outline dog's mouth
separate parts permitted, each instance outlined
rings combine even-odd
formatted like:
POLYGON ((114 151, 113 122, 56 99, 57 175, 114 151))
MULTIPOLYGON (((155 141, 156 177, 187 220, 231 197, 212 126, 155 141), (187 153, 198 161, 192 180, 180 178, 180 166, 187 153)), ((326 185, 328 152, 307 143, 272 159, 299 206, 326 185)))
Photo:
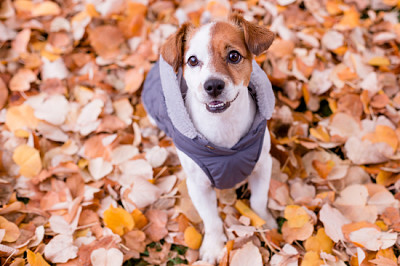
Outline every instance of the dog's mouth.
POLYGON ((207 104, 206 105, 206 109, 210 112, 215 113, 219 113, 223 112, 230 107, 230 104, 236 100, 239 94, 239 92, 234 98, 233 100, 227 102, 217 101, 212 101, 207 104))

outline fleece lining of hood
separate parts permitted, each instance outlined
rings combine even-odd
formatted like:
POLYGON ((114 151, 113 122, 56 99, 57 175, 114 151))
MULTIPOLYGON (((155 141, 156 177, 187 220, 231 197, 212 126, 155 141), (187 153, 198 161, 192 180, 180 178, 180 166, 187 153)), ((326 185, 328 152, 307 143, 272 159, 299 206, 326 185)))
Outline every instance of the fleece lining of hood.
MULTIPOLYGON (((182 95, 182 91, 185 91, 186 84, 183 78, 182 69, 180 68, 177 75, 171 66, 160 56, 159 65, 160 63, 160 77, 164 96, 168 114, 174 127, 183 135, 191 139, 198 137, 203 138, 194 126, 186 109, 182 95)), ((269 119, 271 118, 275 103, 275 99, 270 81, 265 73, 253 59, 252 64, 253 70, 251 74, 250 82, 249 86, 255 91, 256 96, 257 114, 252 125, 257 125, 263 119, 269 119)))

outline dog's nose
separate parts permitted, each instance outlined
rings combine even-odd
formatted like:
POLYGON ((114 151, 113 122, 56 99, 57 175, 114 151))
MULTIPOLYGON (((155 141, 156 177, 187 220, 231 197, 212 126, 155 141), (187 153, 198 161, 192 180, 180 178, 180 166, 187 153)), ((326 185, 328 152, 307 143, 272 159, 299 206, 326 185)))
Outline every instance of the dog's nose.
POLYGON ((211 96, 215 97, 221 94, 224 88, 225 84, 226 83, 222 80, 218 79, 208 79, 204 84, 204 88, 207 93, 211 96))

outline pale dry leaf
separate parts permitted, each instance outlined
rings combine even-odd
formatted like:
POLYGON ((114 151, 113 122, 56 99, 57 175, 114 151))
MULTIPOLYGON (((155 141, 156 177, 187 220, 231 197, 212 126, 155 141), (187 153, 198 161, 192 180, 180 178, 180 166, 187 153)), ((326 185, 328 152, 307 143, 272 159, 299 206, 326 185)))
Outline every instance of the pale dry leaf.
POLYGON ((389 160, 394 153, 393 149, 386 143, 382 142, 372 143, 368 140, 362 140, 356 137, 350 137, 345 144, 344 148, 348 157, 353 163, 358 164, 373 164, 385 162, 389 160))
POLYGON ((380 215, 384 212, 386 208, 391 207, 398 208, 399 206, 399 201, 394 197, 392 193, 385 189, 385 190, 378 192, 371 196, 368 200, 368 205, 372 205, 376 207, 377 209, 378 214, 380 214, 380 215))
POLYGON ((333 208, 328 204, 324 204, 326 205, 323 205, 319 213, 319 218, 324 225, 325 231, 328 236, 335 242, 337 243, 341 240, 342 241, 344 241, 344 236, 342 230, 342 226, 351 222, 351 221, 341 214, 339 210, 333 208))
POLYGON ((125 162, 129 160, 133 157, 139 153, 138 148, 132 145, 120 145, 111 151, 111 163, 113 164, 117 164, 117 165, 125 162))
POLYGON ((100 248, 93 250, 90 255, 90 258, 92 265, 105 266, 118 266, 122 265, 123 261, 123 255, 121 251, 115 248, 107 249, 103 248, 100 248))
POLYGON ((69 111, 69 103, 66 98, 62 95, 58 94, 51 95, 43 94, 39 94, 39 95, 31 97, 25 103, 29 105, 35 110, 34 115, 39 119, 44 120, 49 123, 55 125, 59 125, 63 124, 66 118, 69 111))
POLYGON ((153 178, 153 171, 152 167, 148 161, 141 159, 137 159, 139 160, 129 160, 119 165, 119 167, 123 174, 128 175, 139 177, 140 177, 146 180, 149 180, 153 178))
POLYGON ((22 53, 26 53, 27 51, 27 46, 29 42, 31 35, 31 29, 24 29, 18 33, 16 37, 12 43, 12 47, 15 52, 19 55, 22 53))
POLYGON ((40 122, 37 126, 37 130, 44 138, 55 141, 60 142, 66 142, 69 140, 69 136, 60 129, 57 127, 46 123, 40 122))
POLYGON ((79 130, 82 135, 87 135, 95 130, 100 125, 100 121, 98 121, 98 117, 102 111, 103 107, 104 107, 104 103, 102 100, 98 99, 94 99, 89 103, 82 108, 76 122, 77 129, 79 130))
POLYGON ((333 84, 331 80, 329 78, 332 72, 332 69, 326 69, 322 71, 315 69, 312 74, 312 76, 309 82, 309 88, 310 92, 315 94, 318 95, 324 94, 326 92, 331 88, 333 84))
POLYGON ((247 243, 241 248, 235 252, 232 256, 230 263, 231 266, 252 266, 263 265, 262 257, 260 252, 258 248, 250 241, 247 243))
POLYGON ((113 167, 111 163, 106 161, 101 157, 96 157, 98 158, 91 159, 89 162, 88 168, 90 173, 95 180, 98 180, 104 177, 113 171, 113 167))
POLYGON ((133 109, 132 105, 131 104, 127 98, 122 98, 124 99, 120 99, 113 102, 113 106, 115 110, 117 117, 123 121, 126 125, 130 125, 132 123, 133 109))
POLYGON ((133 185, 131 188, 129 195, 128 193, 128 197, 138 208, 142 208, 147 206, 153 203, 160 197, 161 193, 160 189, 156 186, 141 177, 136 176, 130 177, 132 179, 133 185))
POLYGON ((71 259, 77 257, 78 249, 78 247, 74 246, 73 243, 73 237, 68 235, 57 235, 51 239, 49 243, 45 246, 44 252, 45 258, 54 263, 64 263, 71 259))
POLYGON ((343 34, 337 31, 333 30, 328 30, 323 36, 321 41, 323 46, 328 49, 330 50, 334 50, 344 45, 344 38, 343 34))
POLYGON ((18 71, 12 78, 9 85, 11 91, 25 91, 29 90, 31 86, 30 83, 36 81, 37 77, 35 73, 32 70, 24 68, 22 68, 18 70, 18 71))
POLYGON ((157 146, 155 146, 149 150, 146 154, 146 158, 153 168, 155 168, 159 167, 163 165, 168 156, 168 151, 164 148, 157 146))
POLYGON ((349 235, 349 240, 362 246, 369 250, 375 251, 388 248, 392 246, 396 243, 397 237, 397 233, 382 232, 374 228, 370 227, 366 227, 352 232, 349 235))
POLYGON ((60 80, 64 79, 68 76, 69 72, 65 65, 64 61, 61 57, 54 61, 51 61, 44 57, 42 57, 42 61, 43 63, 41 73, 42 80, 50 79, 55 78, 60 80))

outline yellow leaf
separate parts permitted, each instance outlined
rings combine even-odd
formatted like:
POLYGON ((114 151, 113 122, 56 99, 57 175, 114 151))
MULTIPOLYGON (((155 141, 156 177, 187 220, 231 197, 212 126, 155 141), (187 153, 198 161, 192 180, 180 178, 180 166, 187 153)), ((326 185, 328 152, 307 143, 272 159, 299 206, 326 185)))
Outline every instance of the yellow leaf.
POLYGON ((6 114, 6 120, 5 124, 6 124, 9 130, 13 132, 18 129, 24 129, 28 128, 31 129, 35 129, 39 121, 34 115, 34 110, 30 106, 23 104, 21 104, 21 105, 9 107, 6 114))
POLYGON ((385 142, 386 143, 393 148, 394 151, 396 151, 398 146, 398 140, 396 132, 391 128, 387 126, 383 125, 377 125, 374 133, 369 133, 365 135, 364 134, 363 140, 367 139, 373 143, 381 142, 385 142))
POLYGON ((131 214, 126 211, 125 209, 121 208, 120 207, 116 208, 111 205, 110 206, 104 213, 104 219, 105 225, 109 228, 115 233, 121 236, 127 232, 132 230, 134 227, 134 220, 131 214))
POLYGON ((32 266, 50 266, 44 259, 42 255, 39 253, 35 253, 28 249, 27 252, 27 259, 28 263, 32 266))
POLYGON ((16 164, 20 166, 20 174, 26 177, 32 177, 36 176, 40 172, 42 168, 42 164, 40 156, 39 151, 29 146, 24 144, 25 145, 18 146, 14 151, 13 155, 13 159, 16 164))
POLYGON ((377 252, 376 257, 377 258, 382 257, 387 258, 396 262, 397 260, 397 259, 394 253, 392 248, 387 248, 389 249, 382 249, 377 252))
POLYGON ((322 251, 326 252, 327 253, 332 253, 332 249, 334 244, 332 240, 326 235, 325 230, 324 228, 320 228, 317 233, 316 236, 313 236, 306 240, 304 245, 307 252, 308 251, 314 251, 318 253, 322 251))
POLYGON ((374 223, 383 231, 387 231, 389 229, 388 226, 389 225, 386 225, 384 221, 380 220, 378 220, 374 223))
POLYGON ((301 266, 318 266, 326 264, 320 259, 320 258, 317 252, 313 251, 309 251, 304 254, 304 257, 302 261, 301 266))
POLYGON ((187 246, 192 249, 196 250, 200 248, 202 241, 202 235, 192 226, 190 226, 186 228, 184 232, 184 240, 187 246))
POLYGON ((241 200, 237 200, 234 207, 238 210, 240 214, 249 218, 250 218, 251 224, 252 225, 258 227, 264 225, 266 222, 261 218, 254 212, 241 200))
POLYGON ((287 205, 284 211, 284 218, 287 219, 288 225, 291 228, 300 228, 304 226, 310 219, 311 218, 304 208, 300 206, 294 205, 287 205))
POLYGON ((43 2, 42 2, 33 6, 32 12, 32 16, 36 17, 41 16, 55 15, 59 15, 61 12, 61 10, 57 3, 50 1, 45 1, 43 2))
POLYGON ((330 141, 330 137, 326 129, 323 127, 319 125, 318 124, 317 128, 310 128, 310 134, 319 140, 326 142, 328 142, 330 141))
POLYGON ((312 163, 313 168, 315 169, 321 178, 326 179, 332 170, 335 165, 334 161, 330 160, 329 160, 325 162, 321 162, 318 160, 313 160, 312 163))
POLYGON ((41 51, 41 56, 47 59, 52 62, 60 58, 60 55, 50 52, 44 49, 42 50, 41 51))
POLYGON ((31 1, 25 0, 18 0, 13 2, 14 6, 18 12, 30 12, 33 7, 33 3, 31 1))
POLYGON ((344 12, 344 16, 342 18, 339 23, 339 27, 340 26, 346 29, 352 29, 358 26, 359 26, 360 15, 356 8, 354 7, 352 7, 344 12))
POLYGON ((20 231, 17 225, 11 222, 10 222, 5 218, 1 216, 0 217, 0 229, 4 229, 5 230, 5 234, 2 241, 9 242, 14 242, 18 239, 20 235, 20 231))
POLYGON ((390 64, 390 63, 389 59, 385 57, 378 56, 376 57, 371 58, 368 62, 368 64, 375 66, 389 66, 390 64))
POLYGON ((139 229, 141 229, 146 225, 148 224, 148 220, 144 214, 138 209, 136 209, 132 212, 132 216, 134 220, 135 227, 139 229))

